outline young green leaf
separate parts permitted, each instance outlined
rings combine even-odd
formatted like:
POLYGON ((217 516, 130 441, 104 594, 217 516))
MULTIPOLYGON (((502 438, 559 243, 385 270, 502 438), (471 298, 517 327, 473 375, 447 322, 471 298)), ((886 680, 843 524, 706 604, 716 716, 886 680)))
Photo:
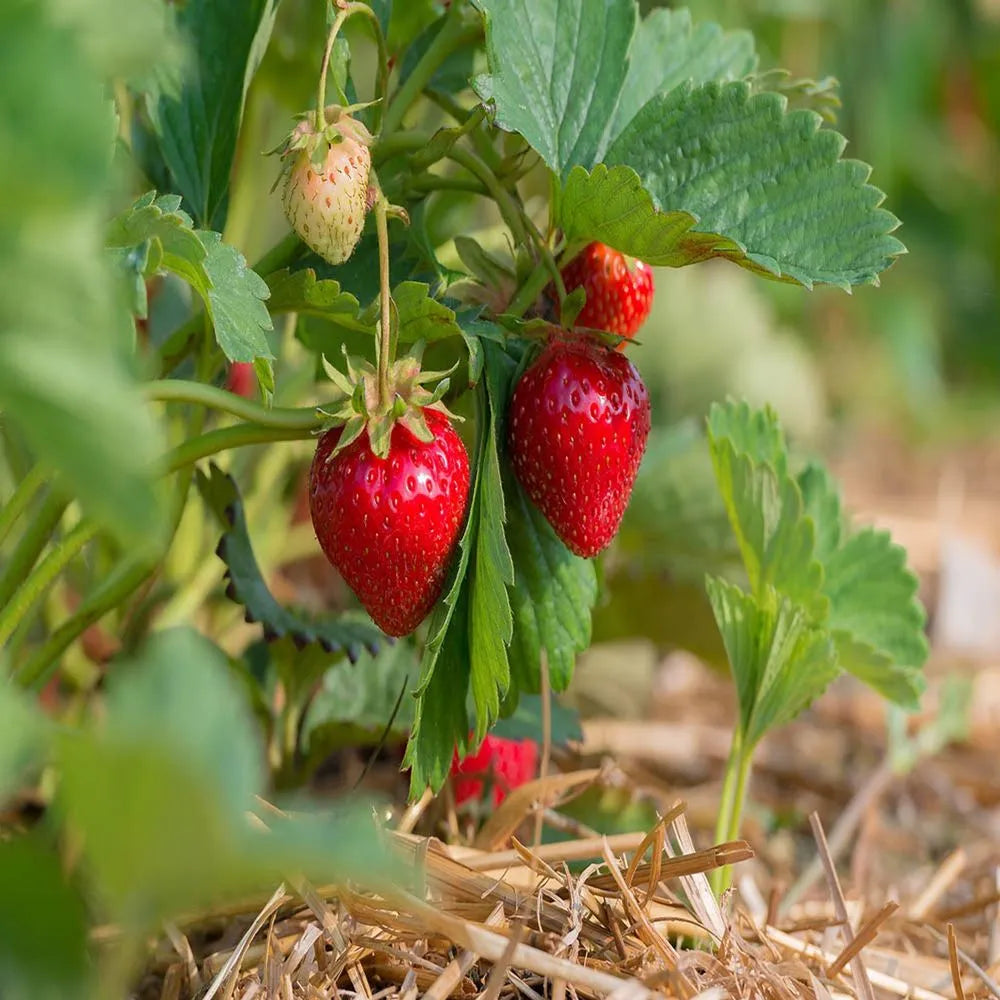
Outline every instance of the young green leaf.
POLYGON ((817 462, 811 462, 796 476, 803 498, 804 511, 812 520, 815 527, 815 555, 826 567, 830 557, 835 553, 840 545, 845 528, 839 493, 831 475, 826 468, 817 462))
POLYGON ((885 195, 867 182, 871 169, 858 161, 840 159, 846 142, 837 132, 819 128, 820 118, 808 110, 785 113, 785 102, 778 94, 752 94, 747 83, 734 82, 726 84, 683 85, 648 102, 610 147, 604 160, 610 166, 621 164, 634 168, 659 211, 688 211, 698 218, 697 231, 714 233, 739 244, 744 253, 732 259, 762 275, 811 285, 822 282, 842 287, 877 282, 877 278, 905 248, 892 234, 899 221, 880 206, 885 195))
POLYGON ((241 498, 233 479, 212 463, 208 476, 198 471, 197 484, 205 502, 218 518, 224 530, 216 552, 226 565, 229 582, 226 595, 244 606, 247 621, 262 623, 265 637, 272 639, 288 636, 299 647, 316 643, 328 652, 343 651, 352 659, 356 658, 364 647, 374 653, 385 640, 381 632, 370 624, 341 616, 333 620, 313 619, 281 606, 272 594, 260 571, 253 551, 241 498))
POLYGON ((854 533, 848 530, 842 513, 839 492, 828 472, 816 463, 808 465, 798 476, 806 511, 816 526, 816 554, 824 566, 824 592, 830 600, 828 627, 832 632, 840 665, 895 703, 914 709, 925 686, 920 670, 928 656, 924 611, 917 597, 918 581, 906 565, 906 551, 893 543, 887 534, 866 528, 854 533))
POLYGON ((751 413, 745 405, 713 406, 709 419, 709 445, 719 489, 742 556, 753 594, 758 597, 771 585, 822 621, 827 613, 827 598, 822 594, 823 569, 814 556, 815 530, 813 523, 805 514, 798 485, 787 471, 787 459, 778 421, 772 412, 751 413))
POLYGON ((718 578, 708 578, 706 584, 715 617, 720 630, 736 685, 740 710, 740 726, 746 747, 751 749, 769 729, 790 721, 820 694, 839 673, 836 652, 828 632, 814 625, 808 612, 768 585, 756 596, 718 578))
POLYGON ((203 266, 211 284, 205 293, 218 343, 230 361, 249 362, 259 358, 267 359, 274 358, 265 334, 273 328, 265 303, 270 292, 265 281, 248 266, 243 255, 233 247, 222 242, 219 233, 199 230, 199 236, 208 252, 203 266))
POLYGON ((267 283, 270 290, 267 307, 273 314, 291 312, 332 320, 342 326, 351 326, 365 333, 371 332, 369 326, 357 320, 360 306, 357 299, 352 293, 344 290, 338 281, 331 279, 317 279, 315 271, 310 268, 294 271, 283 269, 267 276, 267 283))
POLYGON ((178 69, 158 73, 157 82, 148 99, 148 108, 159 147, 174 184, 200 226, 221 231, 225 225, 229 185, 246 93, 269 39, 277 7, 277 0, 249 0, 233 5, 207 0, 190 0, 176 12, 177 29, 191 46, 192 58, 181 62, 178 69))
POLYGON ((222 242, 219 233, 192 229, 192 220, 180 207, 180 198, 175 195, 159 195, 149 191, 113 220, 107 231, 106 246, 117 251, 147 245, 151 247, 150 259, 157 264, 156 270, 172 271, 189 283, 203 299, 213 322, 216 339, 229 360, 249 362, 274 358, 266 334, 273 328, 265 302, 270 293, 267 283, 248 266, 243 255, 233 247, 222 242))
POLYGON ((905 550, 893 543, 887 533, 865 528, 846 540, 826 561, 826 591, 830 599, 829 626, 833 633, 842 667, 870 685, 891 700, 908 708, 917 708, 925 683, 920 671, 929 653, 924 631, 925 614, 917 598, 918 580, 907 568, 905 550))

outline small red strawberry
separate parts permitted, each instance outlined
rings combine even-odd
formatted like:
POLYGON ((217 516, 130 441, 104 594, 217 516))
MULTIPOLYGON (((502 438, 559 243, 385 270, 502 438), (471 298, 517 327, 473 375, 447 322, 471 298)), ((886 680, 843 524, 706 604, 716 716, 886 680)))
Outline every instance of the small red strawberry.
POLYGON ((632 490, 650 427, 650 410, 647 389, 629 359, 590 336, 561 331, 555 334, 515 387, 509 414, 509 443, 513 467, 520 484, 566 545, 576 554, 590 558, 607 547, 616 534, 632 490))
POLYGON ((575 322, 580 326, 603 330, 628 338, 633 337, 649 315, 654 293, 654 280, 651 268, 642 261, 630 259, 602 243, 592 242, 561 271, 567 292, 582 286, 586 292, 586 302, 575 322))
POLYGON ((492 786, 492 799, 494 807, 499 806, 508 793, 536 777, 538 762, 538 746, 532 739, 512 740, 487 734, 480 749, 460 760, 456 752, 452 763, 451 772, 456 805, 460 806, 479 799, 484 792, 484 783, 488 781, 492 786))
POLYGON ((339 108, 328 108, 326 129, 318 133, 311 115, 297 125, 281 149, 282 156, 286 161, 282 202, 288 222, 307 245, 332 265, 341 264, 350 257, 360 237, 366 216, 371 160, 368 144, 372 140, 365 127, 339 108))
POLYGON ((423 375, 415 358, 404 358, 389 369, 395 407, 388 413, 371 412, 361 415, 352 408, 377 398, 374 369, 359 364, 361 392, 348 393, 351 384, 334 370, 329 369, 349 398, 342 415, 348 423, 329 430, 321 439, 310 470, 310 512, 320 546, 379 627, 389 635, 402 636, 413 631, 433 607, 440 594, 463 523, 470 483, 469 459, 464 445, 434 394, 422 388, 422 380, 440 377, 438 373, 423 375))
POLYGON ((231 392, 245 398, 253 398, 255 394, 256 379, 253 364, 249 362, 232 362, 227 373, 226 388, 231 392))

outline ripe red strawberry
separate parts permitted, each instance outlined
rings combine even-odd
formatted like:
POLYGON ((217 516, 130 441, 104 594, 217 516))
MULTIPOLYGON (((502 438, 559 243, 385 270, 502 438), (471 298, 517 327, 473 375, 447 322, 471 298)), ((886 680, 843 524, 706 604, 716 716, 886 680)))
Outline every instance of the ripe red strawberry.
POLYGON ((456 752, 451 768, 451 772, 456 805, 460 806, 481 797, 486 780, 492 784, 492 799, 494 807, 499 806, 509 792, 535 778, 538 764, 538 746, 532 739, 512 740, 487 734, 479 750, 460 760, 456 752))
POLYGON ((254 398, 256 381, 253 364, 249 362, 232 362, 227 373, 226 388, 231 392, 245 398, 254 398))
POLYGON ((654 289, 653 272, 644 262, 627 258, 617 251, 599 242, 592 242, 561 271, 567 292, 582 286, 586 292, 586 302, 576 320, 578 325, 607 331, 628 338, 632 338, 648 317, 652 304, 654 289))
POLYGON ((350 257, 360 237, 366 215, 371 159, 367 142, 371 140, 363 126, 345 114, 338 114, 322 133, 316 133, 312 119, 300 121, 287 141, 282 155, 288 159, 282 201, 289 223, 307 245, 331 264, 341 264, 350 257))
POLYGON ((469 488, 469 463, 466 449, 446 415, 432 408, 421 411, 432 438, 428 443, 417 438, 403 422, 393 424, 385 459, 372 452, 367 427, 339 453, 331 456, 345 429, 340 426, 322 436, 310 472, 310 507, 313 524, 322 549, 378 625, 388 635, 401 636, 413 631, 438 600, 463 522, 469 488))
POLYGON ((629 359, 592 338, 563 331, 555 335, 518 382, 513 395, 509 417, 509 444, 514 471, 523 488, 567 546, 579 556, 591 557, 606 548, 616 534, 629 499, 650 428, 650 411, 647 389, 629 359))

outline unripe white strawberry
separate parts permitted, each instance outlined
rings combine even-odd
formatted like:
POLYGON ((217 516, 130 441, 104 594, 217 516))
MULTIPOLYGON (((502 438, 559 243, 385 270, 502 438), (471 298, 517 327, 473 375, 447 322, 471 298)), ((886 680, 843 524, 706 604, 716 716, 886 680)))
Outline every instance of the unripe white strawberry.
POLYGON ((362 125, 345 115, 341 115, 320 134, 316 133, 311 119, 299 122, 285 146, 286 170, 282 201, 288 222, 307 245, 332 265, 341 264, 350 257, 361 235, 366 215, 371 159, 367 142, 370 138, 362 125))

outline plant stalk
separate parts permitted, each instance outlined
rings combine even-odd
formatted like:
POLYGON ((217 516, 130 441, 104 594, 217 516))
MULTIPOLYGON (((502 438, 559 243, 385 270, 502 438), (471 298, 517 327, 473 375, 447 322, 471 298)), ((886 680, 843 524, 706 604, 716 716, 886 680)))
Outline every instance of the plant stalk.
POLYGON ((389 371, 391 342, 391 305, 389 259, 388 225, 387 218, 388 203, 383 193, 379 190, 375 206, 377 236, 378 241, 380 287, 380 325, 377 362, 378 372, 379 412, 387 412, 391 404, 388 371, 389 371))
POLYGON ((31 573, 9 601, 0 608, 0 647, 5 645, 24 617, 52 584, 67 565, 99 531, 99 527, 95 522, 85 519, 76 525, 59 544, 54 547, 31 573))
POLYGON ((5 606, 37 561, 69 504, 69 500, 62 491, 54 487, 43 501, 13 551, 0 576, 0 607, 5 606))
MULTIPOLYGON (((726 766, 714 839, 717 844, 738 838, 752 760, 752 748, 745 746, 742 727, 734 729, 733 738, 726 766)), ((733 870, 728 866, 712 872, 711 884, 718 896, 730 886, 733 870)))
POLYGON ((456 3, 451 8, 441 29, 422 57, 394 96, 386 111, 381 132, 393 133, 399 130, 404 116, 438 69, 453 52, 478 39, 482 34, 481 21, 463 21, 461 5, 456 3))
POLYGON ((176 379, 165 379, 147 383, 144 389, 149 400, 195 404, 230 414, 243 420, 263 427, 306 430, 314 430, 319 424, 315 408, 287 408, 269 407, 226 390, 199 382, 176 379))
POLYGON ((21 479, 10 498, 0 511, 0 545, 4 541, 17 520, 31 502, 47 478, 47 471, 38 463, 21 479))

